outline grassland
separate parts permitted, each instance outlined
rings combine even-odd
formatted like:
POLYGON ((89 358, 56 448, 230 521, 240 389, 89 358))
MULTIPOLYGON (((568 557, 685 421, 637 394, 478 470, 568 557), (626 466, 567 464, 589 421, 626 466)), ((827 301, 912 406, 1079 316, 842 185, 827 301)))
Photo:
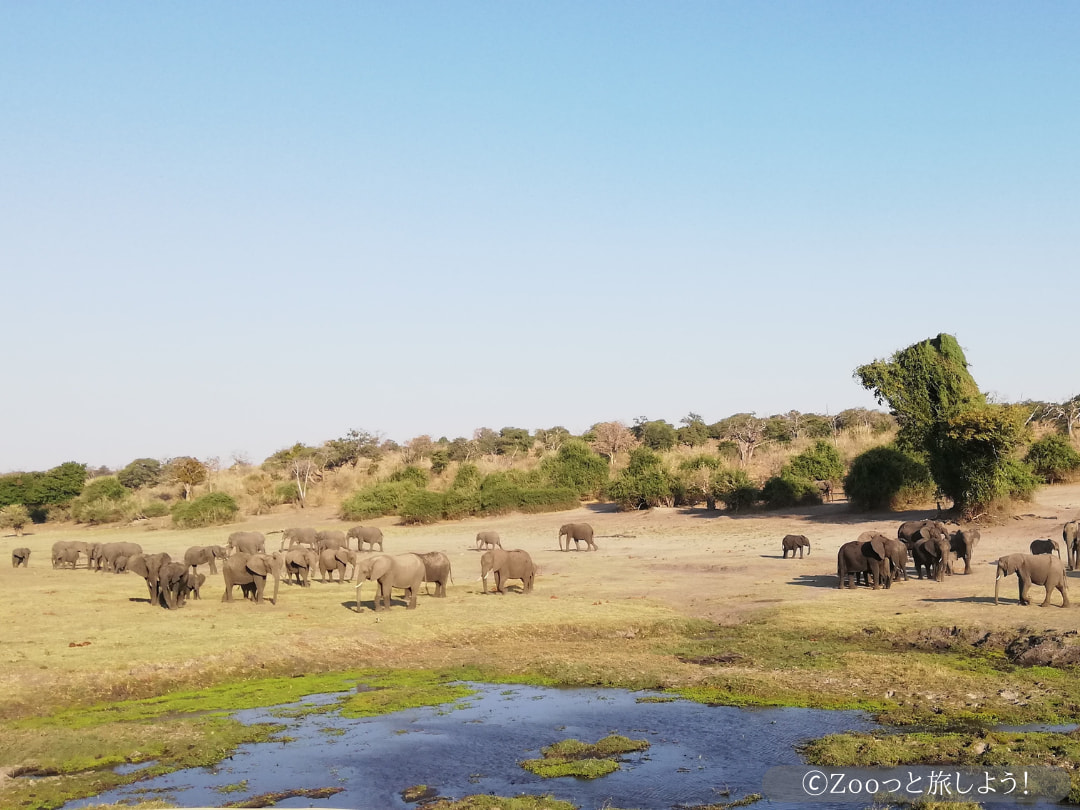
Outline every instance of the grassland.
POLYGON ((708 703, 859 708, 936 735, 980 733, 957 724, 1076 722, 1080 714, 1080 682, 1067 667, 1024 665, 1008 652, 1010 642, 1040 633, 1069 645, 1080 626, 1080 611, 1017 606, 1015 581, 1003 589, 1003 605, 993 606, 993 559, 1054 533, 1080 510, 1080 486, 1045 489, 1029 512, 984 529, 971 575, 898 584, 888 591, 835 589, 835 550, 867 529, 894 531, 898 522, 922 513, 853 516, 841 502, 792 513, 730 517, 689 509, 620 514, 599 506, 556 515, 520 515, 407 529, 382 519, 388 552, 443 550, 451 557, 455 577, 445 600, 423 595, 415 612, 400 607, 375 615, 369 586, 358 614, 352 586, 316 582, 309 588, 282 586, 279 604, 220 603, 221 575, 210 575, 201 600, 172 612, 148 606, 141 578, 49 567, 47 551, 55 539, 135 540, 149 550, 181 555, 188 546, 219 542, 240 527, 268 532, 291 525, 341 526, 330 509, 267 515, 227 528, 178 531, 147 524, 97 529, 46 526, 23 538, 4 537, 0 550, 23 544, 33 549, 30 569, 0 568, 0 613, 10 624, 0 638, 0 763, 0 807, 48 807, 67 797, 95 793, 113 783, 112 764, 155 760, 158 770, 218 759, 245 739, 272 737, 273 726, 245 729, 227 718, 227 709, 292 701, 303 694, 353 689, 359 680, 380 678, 398 691, 350 695, 351 711, 379 711, 460 697, 458 679, 659 689, 708 703), (482 595, 474 534, 489 527, 501 533, 504 546, 528 549, 540 567, 534 594, 482 595), (597 529, 599 552, 558 552, 556 527, 569 520, 588 520, 597 529), (780 560, 779 538, 788 533, 807 534, 814 545, 806 560, 780 560), (27 805, 20 773, 53 774, 34 783, 44 792, 27 805))

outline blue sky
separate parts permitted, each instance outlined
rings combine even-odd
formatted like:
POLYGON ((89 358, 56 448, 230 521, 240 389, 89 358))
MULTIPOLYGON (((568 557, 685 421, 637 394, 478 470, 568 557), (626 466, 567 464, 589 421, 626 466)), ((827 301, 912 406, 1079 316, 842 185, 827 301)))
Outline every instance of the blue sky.
POLYGON ((0 470, 43 469, 69 459, 118 466, 138 456, 264 456, 295 441, 316 443, 358 427, 396 437, 470 435, 474 427, 585 427, 606 419, 680 418, 692 410, 712 421, 735 412, 817 411, 874 404, 851 378, 854 367, 945 330, 957 335, 983 388, 1004 399, 1063 399, 1080 391, 1077 357, 1080 238, 1080 7, 1073 3, 386 2, 104 2, 0 3, 0 239, 6 384, 0 402, 0 470))

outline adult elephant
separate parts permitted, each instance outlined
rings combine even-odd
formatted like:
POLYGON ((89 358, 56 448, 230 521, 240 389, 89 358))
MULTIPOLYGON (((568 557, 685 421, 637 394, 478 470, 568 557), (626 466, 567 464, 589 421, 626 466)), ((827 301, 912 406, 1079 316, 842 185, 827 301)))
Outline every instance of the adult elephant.
POLYGON ((951 548, 949 539, 936 533, 917 541, 912 549, 913 562, 919 579, 923 579, 924 570, 928 578, 940 582, 944 581, 944 575, 950 571, 951 548))
POLYGON ((338 582, 341 583, 347 579, 351 581, 352 576, 346 577, 347 566, 352 565, 352 572, 355 576, 356 568, 357 553, 351 549, 338 547, 322 550, 319 554, 319 567, 322 581, 326 581, 327 577, 332 583, 334 579, 334 573, 338 573, 338 582))
POLYGON ((579 550, 581 540, 587 543, 587 550, 599 550, 593 539, 594 531, 590 524, 584 523, 571 523, 560 526, 559 535, 559 544, 560 550, 569 551, 569 544, 572 539, 575 543, 575 550, 579 550), (563 547, 563 538, 565 537, 565 550, 563 547))
POLYGON ((54 555, 53 564, 53 568, 62 568, 67 567, 75 569, 81 552, 76 548, 67 547, 60 550, 54 555))
POLYGON ((838 551, 837 568, 840 589, 853 588, 852 577, 861 572, 867 574, 872 588, 876 590, 880 584, 887 588, 891 588, 891 564, 884 544, 879 535, 869 540, 855 540, 844 544, 838 551))
POLYGON ((295 527, 285 529, 282 533, 282 542, 279 550, 283 550, 287 547, 292 548, 298 545, 303 545, 314 549, 317 545, 318 539, 316 529, 309 527, 295 527))
MULTIPOLYGON (((486 547, 491 548, 497 547, 501 548, 501 539, 498 533, 494 531, 487 530, 478 532, 476 536, 476 548, 478 549, 486 547)), ((560 549, 561 547, 561 538, 560 540, 560 549)))
POLYGON ((88 544, 87 556, 88 566, 88 570, 93 571, 100 571, 102 563, 102 554, 103 544, 99 542, 93 542, 88 544))
POLYGON ((949 539, 951 558, 949 562, 948 573, 952 573, 952 565, 954 561, 964 559, 964 574, 969 575, 972 556, 975 547, 981 538, 981 532, 977 529, 962 529, 952 533, 949 539))
POLYGON ((1056 539, 1050 538, 1045 539, 1037 539, 1032 541, 1029 547, 1031 555, 1048 554, 1052 554, 1056 553, 1058 560, 1062 559, 1061 554, 1061 544, 1056 539))
POLYGON ((225 591, 221 601, 232 602, 232 594, 234 586, 240 586, 246 597, 250 595, 257 604, 262 602, 267 579, 272 576, 274 580, 273 596, 269 600, 276 605, 284 559, 282 553, 264 554, 251 554, 244 552, 238 552, 223 562, 222 571, 225 582, 225 591))
POLYGON ((67 552, 74 552, 74 558, 76 563, 80 554, 88 556, 89 548, 87 543, 83 541, 60 540, 54 543, 51 550, 52 566, 55 568, 60 567, 62 562, 64 565, 70 564, 72 568, 75 564, 71 562, 72 554, 67 552))
POLYGON ((159 583, 161 571, 172 562, 170 555, 164 552, 151 554, 135 554, 126 558, 125 568, 143 577, 147 585, 150 605, 167 604, 163 599, 159 583))
POLYGON ((919 540, 938 536, 947 537, 947 531, 944 523, 932 520, 906 521, 900 525, 897 532, 897 538, 908 546, 909 551, 913 550, 914 546, 919 540))
POLYGON ((327 550, 335 550, 341 548, 348 548, 348 541, 345 532, 338 530, 323 530, 316 533, 316 550, 320 552, 327 550))
POLYGON ((193 571, 200 565, 209 564, 210 573, 217 574, 215 561, 219 559, 223 560, 228 557, 228 550, 219 544, 210 546, 192 546, 185 552, 184 561, 193 571))
POLYGON ((1062 607, 1069 607, 1067 579, 1065 567, 1061 560, 1050 555, 1012 554, 998 559, 996 568, 994 604, 998 604, 1000 579, 1016 573, 1019 581, 1019 604, 1024 605, 1030 604, 1028 593, 1031 583, 1045 587, 1046 595, 1041 607, 1050 606, 1052 592, 1057 589, 1062 595, 1062 607))
POLYGON ((1064 524, 1062 534, 1063 542, 1066 548, 1069 570, 1075 570, 1080 562, 1080 520, 1074 520, 1064 524))
POLYGON ((347 533, 347 539, 357 539, 357 551, 363 551, 365 543, 368 544, 370 551, 374 551, 375 545, 378 544, 379 552, 383 552, 383 532, 377 527, 367 527, 359 525, 349 529, 347 533))
POLYGON ((382 554, 363 557, 357 562, 355 576, 357 581, 356 590, 356 609, 359 614, 361 607, 361 589, 364 582, 370 580, 376 583, 377 587, 374 603, 374 610, 390 609, 392 588, 404 589, 407 609, 415 609, 419 588, 425 574, 423 561, 418 554, 407 553, 400 555, 386 555, 382 554))
POLYGON ((102 570, 110 570, 117 574, 127 569, 122 567, 118 569, 117 560, 122 557, 129 560, 133 557, 143 554, 143 550, 140 544, 128 542, 114 542, 103 544, 100 557, 102 570))
POLYGON ((506 587, 508 579, 521 579, 524 593, 532 592, 536 568, 530 556, 526 551, 520 549, 508 550, 497 548, 484 552, 481 558, 481 573, 483 585, 483 592, 487 594, 487 573, 493 573, 497 593, 506 594, 506 587))
POLYGON ((319 555, 312 549, 302 546, 284 551, 284 564, 286 580, 291 576, 295 577, 296 583, 304 587, 309 587, 312 573, 319 565, 319 555))
POLYGON ((904 543, 896 538, 891 538, 881 533, 869 531, 861 533, 857 539, 860 542, 870 542, 876 540, 883 545, 890 564, 890 576, 892 581, 907 580, 908 549, 904 543))
POLYGON ((436 583, 435 597, 446 597, 446 585, 451 581, 451 562, 444 552, 428 552, 419 554, 424 564, 425 573, 423 578, 424 582, 436 583))
POLYGON ((176 609, 183 606, 188 592, 188 575, 191 571, 186 563, 176 562, 169 562, 160 569, 158 575, 158 586, 162 601, 170 609, 176 609))
POLYGON ((11 559, 13 568, 23 567, 27 567, 31 552, 30 548, 22 547, 12 549, 11 559))
POLYGON ((265 553, 265 537, 261 532, 247 531, 238 531, 230 534, 228 538, 227 546, 231 554, 260 554, 265 553))
POLYGON ((808 557, 810 553, 810 542, 806 536, 788 534, 782 540, 782 549, 783 553, 782 557, 786 559, 789 552, 794 560, 796 549, 799 553, 799 557, 802 558, 804 548, 808 557))

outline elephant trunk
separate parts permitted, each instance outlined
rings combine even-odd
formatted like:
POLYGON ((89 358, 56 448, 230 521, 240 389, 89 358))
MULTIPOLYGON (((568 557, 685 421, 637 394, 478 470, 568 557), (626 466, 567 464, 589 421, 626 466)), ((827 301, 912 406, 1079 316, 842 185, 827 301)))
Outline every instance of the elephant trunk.
POLYGON ((280 582, 280 576, 278 572, 274 572, 274 585, 273 596, 271 599, 272 604, 276 605, 277 601, 280 582))
POLYGON ((994 604, 997 605, 998 604, 999 590, 1001 571, 999 566, 995 578, 995 587, 994 604))
POLYGON ((361 611, 361 590, 364 580, 358 580, 355 588, 356 594, 356 612, 359 614, 361 611))

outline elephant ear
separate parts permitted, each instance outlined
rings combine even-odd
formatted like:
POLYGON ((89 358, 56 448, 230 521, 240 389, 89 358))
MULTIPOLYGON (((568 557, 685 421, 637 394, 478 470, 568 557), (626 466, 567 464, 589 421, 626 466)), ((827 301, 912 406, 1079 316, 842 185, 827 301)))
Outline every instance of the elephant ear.
POLYGON ((247 561, 246 566, 249 571, 259 576, 265 577, 269 574, 271 569, 268 559, 261 555, 252 555, 247 561))
POLYGON ((126 569, 132 571, 145 578, 149 576, 149 570, 147 566, 146 560, 143 555, 134 555, 127 559, 126 569))
POLYGON ((340 563, 348 564, 352 562, 350 550, 344 549, 337 549, 335 552, 335 557, 340 563))
POLYGON ((868 547, 872 550, 872 556, 876 556, 876 559, 882 560, 887 556, 884 543, 883 543, 881 535, 878 535, 868 540, 864 549, 868 547))

